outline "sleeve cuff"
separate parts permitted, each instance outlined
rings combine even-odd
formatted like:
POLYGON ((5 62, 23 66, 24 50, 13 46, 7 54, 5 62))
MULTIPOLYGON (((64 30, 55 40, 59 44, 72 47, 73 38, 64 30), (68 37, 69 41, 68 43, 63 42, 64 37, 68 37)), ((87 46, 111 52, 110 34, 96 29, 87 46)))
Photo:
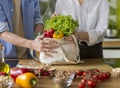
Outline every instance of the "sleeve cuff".
POLYGON ((92 30, 88 31, 89 39, 89 41, 87 41, 88 46, 91 46, 95 44, 97 40, 97 36, 95 31, 90 31, 92 30))
POLYGON ((35 21, 35 24, 33 25, 40 24, 38 23, 44 24, 42 20, 42 19, 37 18, 35 21))
POLYGON ((9 27, 8 29, 8 24, 5 22, 0 22, 0 33, 6 31, 7 30, 8 32, 9 27))

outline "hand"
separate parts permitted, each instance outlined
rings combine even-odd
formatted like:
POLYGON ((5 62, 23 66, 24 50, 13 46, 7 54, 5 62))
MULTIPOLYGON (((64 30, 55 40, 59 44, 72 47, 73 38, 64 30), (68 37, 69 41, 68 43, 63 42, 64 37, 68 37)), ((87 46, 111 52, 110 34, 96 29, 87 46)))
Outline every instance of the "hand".
POLYGON ((67 36, 63 38, 65 39, 63 40, 69 41, 73 41, 74 40, 72 36, 67 36))
POLYGON ((51 56, 53 56, 49 53, 57 53, 54 49, 58 48, 59 46, 57 42, 53 40, 48 41, 44 41, 43 38, 44 38, 42 34, 41 36, 39 36, 34 40, 33 40, 31 45, 32 49, 37 50, 35 51, 41 52, 41 51, 45 52, 46 55, 51 56))

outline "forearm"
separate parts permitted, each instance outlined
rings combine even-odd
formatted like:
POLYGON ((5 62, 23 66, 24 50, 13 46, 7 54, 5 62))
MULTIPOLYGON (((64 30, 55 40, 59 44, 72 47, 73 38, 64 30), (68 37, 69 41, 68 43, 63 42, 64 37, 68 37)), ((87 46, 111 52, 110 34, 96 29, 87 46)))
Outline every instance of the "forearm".
POLYGON ((15 45, 22 47, 30 48, 31 46, 31 44, 32 40, 29 40, 18 36, 10 32, 6 31, 0 34, 0 38, 15 45))
POLYGON ((38 24, 36 24, 34 28, 35 34, 36 35, 39 33, 43 33, 44 27, 44 25, 40 23, 38 24))
POLYGON ((89 41, 89 36, 87 32, 78 32, 74 34, 77 39, 78 40, 89 41))

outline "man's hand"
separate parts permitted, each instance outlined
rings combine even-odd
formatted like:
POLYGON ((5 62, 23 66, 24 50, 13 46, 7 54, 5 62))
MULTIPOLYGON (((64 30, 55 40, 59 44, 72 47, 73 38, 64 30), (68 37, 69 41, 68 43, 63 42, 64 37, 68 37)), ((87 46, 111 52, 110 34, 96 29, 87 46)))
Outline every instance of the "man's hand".
POLYGON ((39 36, 34 40, 32 41, 31 45, 31 49, 33 49, 39 52, 42 52, 40 51, 45 52, 46 55, 53 56, 49 53, 57 53, 54 49, 58 48, 59 46, 56 41, 52 40, 48 41, 44 41, 43 39, 43 35, 40 36, 39 36))

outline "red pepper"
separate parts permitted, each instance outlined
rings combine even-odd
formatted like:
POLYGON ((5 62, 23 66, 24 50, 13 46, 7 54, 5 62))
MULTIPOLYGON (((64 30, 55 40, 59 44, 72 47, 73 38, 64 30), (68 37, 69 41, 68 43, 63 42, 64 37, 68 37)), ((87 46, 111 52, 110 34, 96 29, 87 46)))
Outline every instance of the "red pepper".
POLYGON ((53 38, 53 36, 54 32, 55 32, 53 28, 51 28, 49 29, 44 31, 44 37, 53 38))
POLYGON ((0 72, 0 76, 3 75, 3 76, 7 76, 7 73, 3 72, 0 72))
POLYGON ((10 73, 10 75, 14 80, 15 81, 18 75, 19 76, 21 74, 28 72, 32 72, 32 70, 27 68, 20 68, 14 67, 16 68, 11 68, 10 73))

